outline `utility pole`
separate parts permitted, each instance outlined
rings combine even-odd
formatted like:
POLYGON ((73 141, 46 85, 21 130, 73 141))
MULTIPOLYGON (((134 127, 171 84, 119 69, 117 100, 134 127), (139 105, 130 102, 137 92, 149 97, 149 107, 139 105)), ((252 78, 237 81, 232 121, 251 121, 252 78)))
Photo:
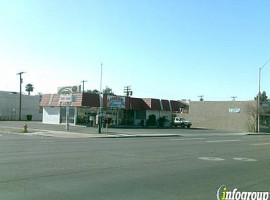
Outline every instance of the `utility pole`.
POLYGON ((133 92, 131 89, 131 86, 127 86, 125 87, 124 88, 124 92, 126 95, 126 97, 132 96, 133 92))
POLYGON ((231 97, 233 102, 234 101, 236 101, 234 100, 238 97, 237 96, 233 96, 231 97))
POLYGON ((83 85, 82 93, 84 93, 84 83, 89 81, 85 80, 82 80, 81 83, 82 81, 83 85))
MULTIPOLYGON (((132 96, 133 92, 131 89, 131 86, 127 86, 125 87, 124 88, 124 94, 126 94, 126 97, 132 96)), ((126 124, 127 126, 128 118, 127 113, 127 109, 125 109, 126 117, 126 124)))
POLYGON ((204 101, 203 96, 204 98, 204 95, 200 95, 197 97, 200 97, 200 101, 204 101))
POLYGON ((19 121, 21 121, 21 116, 22 102, 22 82, 23 84, 22 74, 26 72, 20 72, 16 74, 19 75, 20 81, 20 92, 19 107, 19 121))

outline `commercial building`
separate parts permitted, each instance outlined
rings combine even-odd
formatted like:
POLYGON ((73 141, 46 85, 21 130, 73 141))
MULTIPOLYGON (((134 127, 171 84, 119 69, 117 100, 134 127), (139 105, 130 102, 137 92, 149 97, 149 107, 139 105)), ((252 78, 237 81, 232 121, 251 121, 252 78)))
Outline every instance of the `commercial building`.
MULTIPOLYGON (((75 93, 73 94, 72 95, 72 102, 70 103, 69 110, 69 122, 73 124, 82 124, 86 123, 87 117, 90 115, 95 115, 97 114, 97 110, 100 106, 100 104, 99 95, 93 94, 89 94, 75 93)), ((39 106, 43 107, 43 123, 54 124, 66 123, 66 120, 67 102, 62 102, 60 96, 61 98, 61 94, 44 94, 39 106)))
MULTIPOLYGON (((102 114, 104 118, 110 118, 111 124, 113 126, 157 126, 161 119, 166 119, 167 123, 165 125, 169 126, 173 116, 180 116, 192 122, 192 127, 199 128, 217 129, 240 132, 255 132, 257 128, 257 109, 256 101, 189 101, 189 103, 171 100, 150 98, 138 98, 114 95, 109 95, 105 94, 101 96, 94 94, 82 93, 72 87, 74 89, 65 90, 62 89, 58 91, 65 91, 64 94, 44 94, 40 104, 43 108, 43 122, 57 124, 66 123, 67 102, 62 101, 67 93, 73 95, 67 97, 71 100, 69 108, 70 123, 88 125, 90 117, 96 121, 100 109, 102 109, 102 114), (151 118, 155 122, 151 123, 151 118)), ((266 102, 260 105, 260 125, 262 131, 270 128, 270 104, 266 102)))
MULTIPOLYGON (((19 120, 19 116, 20 94, 16 92, 0 91, 0 120, 19 120)), ((40 103, 40 96, 38 95, 35 96, 25 95, 22 94, 22 99, 21 116, 21 120, 27 120, 27 115, 31 115, 32 116, 32 120, 41 121, 42 119, 42 110, 39 105, 40 103)))
POLYGON ((194 127, 206 128, 211 129, 218 129, 231 131, 244 132, 254 132, 256 129, 257 116, 256 101, 191 101, 189 104, 189 113, 187 114, 182 113, 178 115, 186 119, 191 121, 194 127))
MULTIPOLYGON (((124 125, 131 126, 142 126, 147 125, 148 116, 155 116, 156 120, 157 120, 163 117, 170 121, 171 121, 173 112, 179 111, 187 106, 177 101, 162 100, 151 98, 137 98, 113 95, 107 95, 105 94, 101 97, 97 94, 79 93, 72 93, 72 100, 69 104, 69 119, 72 124, 88 124, 90 116, 98 116, 100 107, 102 110, 102 116, 111 118, 111 125, 118 126, 124 125)), ((68 103, 61 100, 67 94, 44 94, 40 104, 43 108, 43 123, 48 123, 55 124, 66 123, 66 117, 67 105, 68 103)))

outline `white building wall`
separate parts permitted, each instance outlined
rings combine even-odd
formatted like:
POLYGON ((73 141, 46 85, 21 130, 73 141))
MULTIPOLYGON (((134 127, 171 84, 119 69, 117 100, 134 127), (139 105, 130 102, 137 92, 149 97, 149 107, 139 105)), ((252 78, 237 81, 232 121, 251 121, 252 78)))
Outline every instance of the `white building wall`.
POLYGON ((149 116, 154 114, 156 117, 156 119, 159 119, 160 117, 160 111, 154 110, 147 110, 146 113, 146 119, 149 119, 149 116))
MULTIPOLYGON (((10 92, 0 91, 0 120, 19 120, 19 105, 20 97, 19 93, 14 93, 10 92)), ((42 112, 40 112, 40 108, 39 103, 40 103, 40 99, 39 95, 35 96, 22 95, 22 99, 21 118, 23 120, 27 120, 27 115, 32 115, 32 120, 41 121, 42 119, 42 112)))
POLYGON ((60 124, 60 107, 44 107, 43 110, 43 123, 52 124, 60 124))

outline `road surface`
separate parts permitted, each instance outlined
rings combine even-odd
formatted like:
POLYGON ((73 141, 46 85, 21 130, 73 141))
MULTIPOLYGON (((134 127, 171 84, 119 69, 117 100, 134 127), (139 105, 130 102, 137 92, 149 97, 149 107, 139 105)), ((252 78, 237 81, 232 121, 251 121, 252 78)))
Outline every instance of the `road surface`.
POLYGON ((232 190, 236 188, 241 191, 270 191, 270 136, 229 135, 209 133, 200 134, 199 130, 190 136, 181 137, 113 138, 82 138, 72 139, 36 136, 28 136, 7 134, 1 133, 0 138, 0 199, 7 200, 106 200, 207 200, 217 199, 216 193, 219 187, 223 185, 232 190))

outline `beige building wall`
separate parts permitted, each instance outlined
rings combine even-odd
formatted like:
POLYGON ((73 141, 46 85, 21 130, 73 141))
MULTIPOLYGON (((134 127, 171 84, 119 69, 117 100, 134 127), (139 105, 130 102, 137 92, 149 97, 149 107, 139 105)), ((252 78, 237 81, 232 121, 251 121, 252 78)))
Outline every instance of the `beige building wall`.
POLYGON ((256 101, 194 101, 189 103, 189 114, 178 114, 182 117, 192 122, 192 127, 202 128, 217 129, 233 131, 238 131, 243 132, 254 131, 256 119, 255 120, 256 112, 256 101))

